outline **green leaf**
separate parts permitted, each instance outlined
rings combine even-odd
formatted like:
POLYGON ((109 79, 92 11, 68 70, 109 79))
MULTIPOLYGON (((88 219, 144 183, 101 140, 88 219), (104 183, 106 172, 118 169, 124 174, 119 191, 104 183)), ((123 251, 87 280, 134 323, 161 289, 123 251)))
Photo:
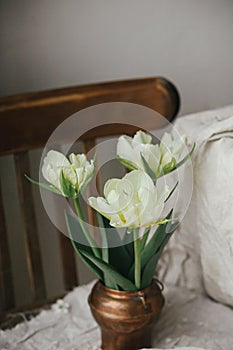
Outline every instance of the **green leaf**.
POLYGON ((157 180, 157 179, 154 172, 153 171, 150 167, 148 163, 144 157, 142 153, 141 156, 143 162, 144 168, 146 172, 151 178, 154 183, 155 185, 157 180))
MULTIPOLYGON (((109 261, 109 255, 108 244, 105 227, 104 224, 103 216, 98 212, 96 212, 98 222, 102 240, 102 260, 106 262, 107 264, 109 261)), ((115 283, 109 275, 104 273, 104 284, 110 288, 114 289, 118 289, 117 284, 115 284, 115 283)))
POLYGON ((28 176, 25 174, 24 173, 25 178, 30 182, 33 184, 35 184, 45 189, 57 194, 62 195, 63 195, 58 189, 51 185, 50 185, 43 183, 38 182, 32 179, 28 176))
POLYGON ((194 143, 192 148, 190 152, 179 162, 176 164, 176 168, 178 168, 185 163, 188 159, 189 158, 190 158, 195 148, 196 144, 194 143))
POLYGON ((172 233, 176 230, 179 225, 179 221, 177 220, 176 220, 172 223, 173 222, 169 221, 166 227, 166 232, 167 234, 172 233))
POLYGON ((130 268, 133 262, 133 258, 132 257, 127 250, 127 249, 116 228, 112 227, 109 223, 109 220, 102 216, 103 221, 105 228, 107 243, 108 247, 109 259, 109 263, 120 273, 124 276, 127 276, 130 268))
POLYGON ((79 247, 76 249, 76 253, 78 254, 80 258, 86 265, 94 274, 100 280, 104 283, 104 279, 102 271, 94 264, 82 254, 82 246, 76 244, 78 243, 72 240, 71 241, 74 248, 77 246, 79 247))
POLYGON ((78 221, 82 230, 82 231, 92 250, 95 256, 99 257, 99 258, 101 257, 101 253, 100 249, 96 246, 96 242, 95 241, 91 235, 87 226, 85 220, 80 204, 78 198, 74 198, 76 199, 73 199, 75 208, 77 213, 78 221))
POLYGON ((108 263, 109 261, 108 244, 106 232, 104 224, 103 216, 98 212, 96 212, 98 222, 102 240, 102 257, 105 262, 108 263))
POLYGON ((173 157, 170 162, 165 165, 162 170, 162 175, 165 175, 171 172, 175 169, 176 169, 176 161, 174 157, 173 157))
POLYGON ((151 284, 156 268, 158 261, 162 253, 164 248, 168 242, 174 231, 172 232, 164 235, 163 240, 158 250, 150 259, 142 272, 142 276, 141 287, 144 288, 145 288, 151 284))
POLYGON ((134 165, 133 164, 133 163, 122 158, 118 156, 116 156, 116 159, 124 166, 130 170, 135 170, 138 168, 134 165))
POLYGON ((163 173, 165 174, 162 175, 166 175, 166 174, 171 172, 177 169, 185 163, 191 156, 195 148, 195 145, 197 144, 194 143, 192 148, 190 152, 179 162, 174 165, 169 171, 163 173))
POLYGON ((104 274, 109 276, 109 278, 115 281, 115 282, 122 290, 127 291, 135 291, 137 290, 135 285, 129 280, 115 270, 114 267, 109 264, 105 263, 103 260, 99 259, 84 251, 80 252, 93 263, 100 269, 101 269, 104 274))
MULTIPOLYGON (((166 223, 159 225, 157 229, 144 249, 142 253, 141 260, 142 268, 142 270, 151 258, 159 249, 163 241, 164 237, 165 236, 168 223, 167 221, 166 223)), ((167 216, 166 219, 169 220, 171 219, 173 211, 173 209, 172 209, 167 216)))
POLYGON ((156 268, 159 259, 165 247, 173 233, 176 229, 179 223, 177 220, 175 223, 171 223, 171 220, 162 226, 158 228, 156 232, 157 233, 156 237, 157 241, 156 243, 155 241, 156 249, 154 249, 154 253, 153 255, 153 250, 151 246, 150 252, 147 256, 143 256, 142 277, 142 288, 146 288, 147 286, 151 284, 156 268))
POLYGON ((81 227, 77 219, 68 213, 65 212, 65 217, 68 231, 71 242, 76 252, 79 256, 81 259, 87 266, 97 277, 98 278, 104 282, 103 272, 80 252, 85 251, 90 254, 93 255, 92 249, 90 247, 88 243, 88 242, 83 234, 81 227), (83 243, 78 243, 81 241, 83 243))
POLYGON ((119 286, 117 285, 112 277, 113 276, 109 276, 111 275, 109 274, 104 273, 104 282, 103 282, 105 286, 111 289, 118 290, 120 290, 119 286))
POLYGON ((133 231, 129 232, 129 229, 127 228, 123 237, 123 244, 125 248, 132 260, 132 263, 134 260, 134 242, 133 231))
POLYGON ((60 177, 60 181, 62 189, 62 190, 65 195, 66 196, 70 198, 76 198, 77 196, 77 194, 74 187, 73 186, 65 177, 63 171, 61 171, 60 177))
POLYGON ((176 185, 175 185, 171 191, 168 196, 165 200, 164 203, 166 203, 172 195, 177 187, 179 182, 177 181, 176 185))

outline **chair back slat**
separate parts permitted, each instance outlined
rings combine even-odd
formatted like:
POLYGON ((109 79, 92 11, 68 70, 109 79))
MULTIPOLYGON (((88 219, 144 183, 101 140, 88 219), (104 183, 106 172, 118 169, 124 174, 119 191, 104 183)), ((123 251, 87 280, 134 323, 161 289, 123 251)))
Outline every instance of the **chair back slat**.
POLYGON ((9 309, 15 306, 15 299, 14 294, 13 283, 11 263, 7 233, 6 226, 4 211, 3 202, 1 192, 1 183, 0 185, 0 241, 0 309, 5 310, 9 309))
POLYGON ((63 234, 59 232, 59 241, 61 258, 62 272, 63 277, 64 287, 66 291, 71 290, 71 289, 79 284, 75 258, 75 252, 73 247, 68 237, 67 237, 63 234))
POLYGON ((29 185, 25 180, 24 175, 29 173, 29 157, 28 152, 17 153, 14 157, 15 161, 15 167, 17 180, 19 199, 22 220, 22 224, 26 254, 26 258, 30 282, 32 292, 35 300, 39 300, 45 298, 46 294, 45 281, 43 272, 39 241, 38 236, 37 230, 37 226, 33 202, 32 186, 29 185))

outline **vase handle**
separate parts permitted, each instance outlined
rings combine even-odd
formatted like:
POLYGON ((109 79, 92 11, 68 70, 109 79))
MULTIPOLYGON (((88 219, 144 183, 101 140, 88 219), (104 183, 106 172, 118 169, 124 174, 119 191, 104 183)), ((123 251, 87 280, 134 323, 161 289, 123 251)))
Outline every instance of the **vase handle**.
POLYGON ((158 286, 161 292, 164 290, 164 286, 162 282, 155 278, 154 279, 158 286))

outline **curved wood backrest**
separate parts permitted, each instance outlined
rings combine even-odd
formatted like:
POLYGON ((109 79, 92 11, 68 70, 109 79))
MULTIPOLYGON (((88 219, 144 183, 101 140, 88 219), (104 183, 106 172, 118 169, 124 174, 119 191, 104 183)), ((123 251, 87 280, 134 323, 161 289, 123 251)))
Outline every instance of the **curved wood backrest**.
MULTIPOLYGON (((146 79, 139 79, 90 85, 32 93, 0 98, 0 119, 1 125, 0 136, 1 142, 0 155, 24 151, 44 146, 50 135, 59 124, 65 119, 74 113, 80 110, 96 104, 111 102, 131 102, 147 106, 165 116, 168 120, 172 120, 177 114, 179 107, 179 97, 176 88, 169 82, 162 78, 150 78, 146 79)), ((102 133, 99 132, 90 136, 94 138, 101 136, 105 136, 106 132, 102 129, 102 133)), ((116 129, 115 133, 120 133, 116 129)))
MULTIPOLYGON (((130 102, 146 106, 158 112, 172 122, 179 109, 179 95, 174 85, 165 79, 159 77, 153 78, 137 79, 73 87, 40 92, 36 92, 0 98, 0 138, 1 142, 0 155, 14 154, 15 166, 22 219, 28 270, 31 286, 35 300, 42 300, 46 298, 46 292, 44 275, 42 267, 41 256, 36 228, 35 212, 33 207, 32 188, 24 179, 24 174, 29 172, 29 162, 28 151, 34 149, 43 147, 50 135, 59 124, 75 112, 93 105, 108 102, 130 102)), ((14 298, 11 265, 4 216, 4 209, 0 196, 0 218, 1 222, 0 231, 0 299, 6 310, 14 306, 14 298)), ((65 288, 69 289, 78 283, 73 249, 69 241, 64 235, 60 235, 60 244, 65 288)), ((126 132, 119 127, 115 128, 103 128, 94 130, 83 136, 83 148, 86 153, 95 145, 95 138, 102 136, 107 136, 111 134, 118 134, 126 132)), ((130 128, 127 132, 131 134, 135 132, 135 128, 130 128)))

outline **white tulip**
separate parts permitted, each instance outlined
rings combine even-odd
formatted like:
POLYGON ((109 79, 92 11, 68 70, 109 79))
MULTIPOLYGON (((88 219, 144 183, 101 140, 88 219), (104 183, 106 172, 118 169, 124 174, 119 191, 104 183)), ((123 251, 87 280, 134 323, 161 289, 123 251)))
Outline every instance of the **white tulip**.
POLYGON ((117 158, 127 167, 131 169, 138 169, 146 171, 145 160, 154 175, 156 179, 157 178, 175 169, 177 163, 186 145, 187 141, 185 136, 183 136, 176 141, 171 134, 165 133, 162 139, 160 144, 152 145, 152 137, 142 131, 138 131, 133 138, 128 136, 123 135, 118 139, 117 150, 117 158))
POLYGON ((113 178, 107 181, 104 187, 104 197, 90 197, 89 200, 90 205, 104 216, 110 220, 110 225, 116 227, 126 227, 133 228, 150 226, 155 225, 160 221, 160 216, 164 207, 164 202, 170 193, 169 189, 166 185, 162 191, 157 189, 149 175, 148 175, 143 171, 139 170, 135 170, 125 175, 122 179, 113 178))
POLYGON ((84 154, 79 154, 75 155, 73 152, 69 157, 69 159, 72 165, 72 167, 75 171, 76 175, 76 185, 75 183, 76 188, 80 188, 82 190, 89 183, 93 176, 95 169, 94 161, 92 160, 89 162, 84 154))
POLYGON ((69 157, 69 161, 62 153, 52 150, 48 152, 44 160, 42 168, 42 173, 45 179, 53 186, 61 192, 64 196, 76 198, 80 193, 85 188, 92 178, 95 170, 94 161, 92 160, 89 162, 84 154, 78 154, 76 155, 72 153, 69 157))
POLYGON ((176 164, 180 158, 183 151, 187 144, 187 137, 184 135, 177 139, 174 139, 173 135, 168 133, 165 133, 162 138, 161 141, 160 146, 161 154, 160 167, 161 171, 169 164, 173 162, 175 166, 176 164))

